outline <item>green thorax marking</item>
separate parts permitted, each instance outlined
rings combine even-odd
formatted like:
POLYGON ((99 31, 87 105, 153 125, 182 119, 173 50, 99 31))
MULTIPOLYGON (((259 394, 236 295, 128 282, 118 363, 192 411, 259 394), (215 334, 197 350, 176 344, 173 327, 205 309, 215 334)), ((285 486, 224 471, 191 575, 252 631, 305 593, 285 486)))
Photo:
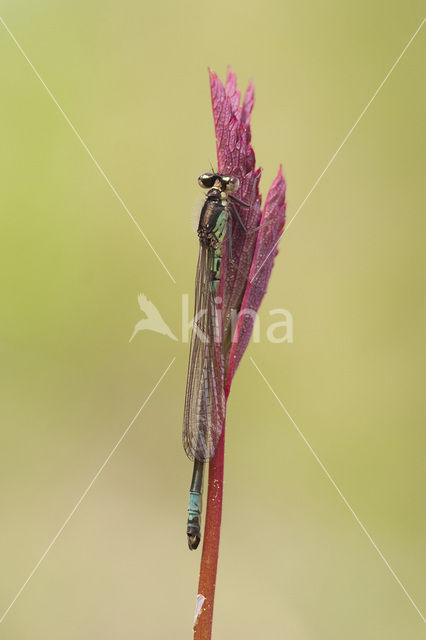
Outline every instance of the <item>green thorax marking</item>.
POLYGON ((199 239, 202 244, 208 247, 211 252, 211 276, 210 287, 212 292, 216 294, 218 289, 221 271, 222 249, 222 244, 226 234, 228 217, 227 200, 226 194, 218 189, 212 189, 208 192, 207 197, 201 212, 198 230, 199 239))

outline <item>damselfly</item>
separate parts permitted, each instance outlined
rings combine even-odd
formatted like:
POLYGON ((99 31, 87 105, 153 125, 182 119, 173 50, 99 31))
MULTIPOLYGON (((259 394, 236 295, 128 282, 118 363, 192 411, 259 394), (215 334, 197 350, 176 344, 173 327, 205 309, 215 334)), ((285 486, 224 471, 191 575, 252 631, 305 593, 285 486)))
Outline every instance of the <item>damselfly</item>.
POLYGON ((228 257, 232 262, 231 240, 232 220, 233 214, 244 231, 248 232, 238 213, 235 203, 248 208, 248 205, 231 194, 239 188, 238 178, 217 173, 204 173, 198 178, 199 185, 208 191, 201 211, 198 229, 200 245, 195 287, 195 301, 194 322, 191 340, 184 413, 183 434, 184 449, 190 459, 194 460, 187 525, 188 544, 190 549, 196 549, 200 541, 201 513, 201 498, 204 463, 212 458, 222 433, 225 419, 225 392, 224 388, 225 368, 221 331, 220 302, 218 295, 222 264, 223 244, 227 237, 228 257))

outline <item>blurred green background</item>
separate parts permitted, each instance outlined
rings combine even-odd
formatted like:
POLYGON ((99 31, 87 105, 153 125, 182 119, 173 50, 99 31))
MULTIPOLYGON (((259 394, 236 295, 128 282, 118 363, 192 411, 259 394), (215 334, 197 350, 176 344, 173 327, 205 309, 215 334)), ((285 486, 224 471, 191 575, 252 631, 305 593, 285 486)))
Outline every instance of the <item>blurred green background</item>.
MULTIPOLYGON (((293 214, 422 20, 421 2, 252 2, 2 2, 2 16, 177 281, 173 284, 4 28, 0 32, 2 102, 1 205, 1 443, 0 615, 8 606, 174 355, 177 360, 1 625, 1 639, 147 638, 154 640, 190 638, 201 553, 186 548, 185 523, 191 466, 181 447, 181 429, 188 345, 148 331, 127 342, 141 314, 136 294, 147 294, 176 335, 181 335, 181 293, 192 293, 198 245, 190 220, 201 194, 195 178, 216 159, 207 65, 223 76, 231 63, 243 89, 253 77, 257 96, 253 120, 253 140, 258 163, 264 167, 261 192, 265 195, 281 161, 288 181, 288 219, 293 214)), ((424 624, 249 360, 251 354, 419 607, 425 608, 424 558, 424 402, 422 380, 425 315, 424 292, 424 72, 425 34, 423 28, 283 239, 261 315, 262 342, 251 344, 234 381, 228 413, 224 510, 214 629, 214 638, 318 640, 422 638, 424 624), (294 344, 271 344, 264 340, 270 309, 287 308, 294 317, 294 344)))

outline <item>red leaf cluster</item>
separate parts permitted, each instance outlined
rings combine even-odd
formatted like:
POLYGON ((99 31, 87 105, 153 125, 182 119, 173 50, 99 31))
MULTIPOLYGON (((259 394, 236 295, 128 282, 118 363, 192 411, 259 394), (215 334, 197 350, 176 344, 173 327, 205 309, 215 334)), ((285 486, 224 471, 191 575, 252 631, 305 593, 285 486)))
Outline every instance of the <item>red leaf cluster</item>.
POLYGON ((233 219, 232 224, 231 257, 225 246, 224 251, 222 278, 219 294, 222 298, 223 343, 227 370, 225 388, 228 396, 233 377, 251 336, 256 315, 266 291, 277 251, 276 246, 284 229, 286 204, 285 199, 286 186, 281 167, 268 193, 264 207, 261 211, 261 196, 259 192, 261 169, 256 169, 254 151, 251 145, 250 119, 254 103, 254 88, 250 82, 241 104, 241 94, 238 88, 236 75, 229 68, 224 86, 216 74, 209 70, 213 113, 216 137, 218 168, 220 173, 238 177, 241 185, 235 194, 238 199, 250 205, 250 209, 236 204, 237 211, 248 232, 247 234, 237 220, 233 219), (249 231, 261 226, 258 231, 249 231))
MULTIPOLYGON (((225 391, 228 398, 232 380, 252 333, 255 317, 267 288, 277 250, 276 246, 282 233, 285 221, 285 196, 286 186, 281 167, 268 193, 264 207, 261 211, 261 197, 259 191, 260 169, 255 169, 255 156, 251 143, 250 119, 254 101, 253 84, 249 85, 241 105, 235 74, 229 69, 225 86, 211 70, 210 79, 213 111, 217 146, 218 172, 240 178, 240 186, 235 195, 242 201, 250 205, 249 209, 237 204, 238 213, 249 233, 245 233, 240 224, 232 218, 231 257, 224 245, 219 296, 222 300, 223 348, 226 370, 225 391), (237 319, 233 323, 233 313, 238 312, 237 319), (260 225, 264 225, 257 231, 249 232, 260 225)), ((211 640, 214 601, 221 523, 223 487, 225 424, 215 454, 210 461, 206 519, 198 592, 203 598, 203 603, 195 621, 194 640, 211 640)))

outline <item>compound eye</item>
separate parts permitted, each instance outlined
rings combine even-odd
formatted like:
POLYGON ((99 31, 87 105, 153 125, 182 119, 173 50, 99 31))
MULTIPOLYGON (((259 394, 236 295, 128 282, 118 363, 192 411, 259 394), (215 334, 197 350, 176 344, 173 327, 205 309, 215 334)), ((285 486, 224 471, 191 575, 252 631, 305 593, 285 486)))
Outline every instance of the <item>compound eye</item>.
POLYGON ((207 189, 211 189, 214 185, 216 179, 215 174, 209 173, 204 173, 200 175, 198 179, 198 183, 201 188, 207 189))
POLYGON ((232 192, 236 191, 239 187, 240 183, 239 184, 239 179, 235 177, 228 177, 226 187, 226 191, 231 192, 232 192))

